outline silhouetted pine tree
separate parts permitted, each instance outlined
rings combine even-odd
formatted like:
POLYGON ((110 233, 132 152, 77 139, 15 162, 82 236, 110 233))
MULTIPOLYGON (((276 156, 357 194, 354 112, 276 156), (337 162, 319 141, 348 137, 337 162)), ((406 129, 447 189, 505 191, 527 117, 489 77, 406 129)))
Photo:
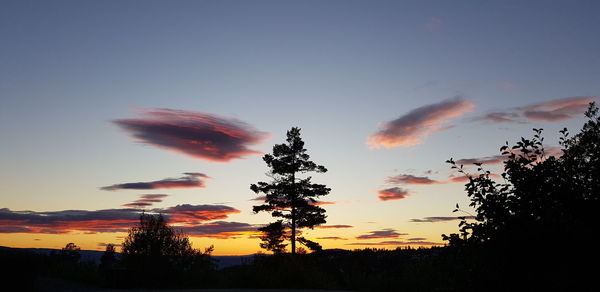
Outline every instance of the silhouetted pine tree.
MULTIPOLYGON (((327 171, 325 167, 310 161, 302 140, 300 136, 300 128, 294 127, 287 131, 286 143, 274 145, 272 154, 265 154, 263 159, 270 169, 269 176, 273 178, 271 182, 259 182, 250 186, 251 190, 258 194, 263 192, 266 196, 265 204, 252 207, 254 212, 259 212, 263 211, 270 212, 273 217, 283 218, 283 225, 291 230, 289 238, 291 242, 291 253, 296 254, 296 242, 299 229, 306 228, 312 228, 326 222, 325 210, 316 205, 318 197, 326 195, 331 191, 324 185, 311 183, 311 177, 302 178, 298 175, 310 172, 323 173, 327 171)), ((318 243, 303 239, 303 243, 311 242, 306 246, 312 249, 320 249, 318 243)), ((267 240, 265 246, 279 249, 278 244, 270 245, 267 240)), ((275 227, 271 224, 264 228, 275 227)))

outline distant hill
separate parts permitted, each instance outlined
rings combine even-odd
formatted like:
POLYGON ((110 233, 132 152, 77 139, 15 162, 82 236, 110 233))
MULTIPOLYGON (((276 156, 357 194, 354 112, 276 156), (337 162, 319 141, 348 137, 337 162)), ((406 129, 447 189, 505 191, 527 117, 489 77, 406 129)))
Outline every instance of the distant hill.
MULTIPOLYGON (((244 255, 240 256, 212 256, 216 261, 219 270, 221 269, 232 266, 240 265, 251 262, 254 256, 255 255, 244 255)), ((84 250, 80 251, 82 261, 91 261, 99 264, 104 251, 84 250)), ((0 246, 0 251, 7 250, 19 250, 33 252, 41 254, 49 254, 53 251, 59 251, 59 249, 39 248, 15 248, 0 246)), ((120 257, 120 253, 117 253, 117 257, 120 257)))

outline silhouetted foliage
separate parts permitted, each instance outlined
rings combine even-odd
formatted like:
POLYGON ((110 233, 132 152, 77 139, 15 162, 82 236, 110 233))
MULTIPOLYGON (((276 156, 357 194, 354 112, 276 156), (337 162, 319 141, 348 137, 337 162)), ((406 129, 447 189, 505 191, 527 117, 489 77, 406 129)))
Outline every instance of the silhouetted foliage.
POLYGON ((180 232, 169 226, 162 215, 141 214, 139 224, 130 230, 122 245, 122 258, 124 266, 141 282, 131 284, 146 286, 175 286, 176 281, 182 281, 182 277, 188 276, 192 273, 198 273, 195 278, 202 278, 201 272, 208 272, 214 270, 214 264, 210 257, 213 247, 207 248, 204 252, 194 249, 186 236, 180 232))
POLYGON ((263 241, 260 243, 260 247, 271 251, 278 254, 285 252, 285 247, 288 245, 283 243, 285 240, 285 235, 284 226, 281 220, 279 220, 258 229, 260 231, 264 234, 259 238, 263 241))
POLYGON ((73 243, 68 243, 59 253, 59 255, 63 260, 72 262, 77 263, 81 257, 80 251, 80 247, 79 247, 73 243))
POLYGON ((116 250, 114 245, 112 244, 108 244, 100 260, 99 270, 103 273, 105 278, 109 277, 110 273, 115 267, 117 263, 116 250))
POLYGON ((289 254, 267 255, 256 256, 252 264, 226 268, 221 271, 222 278, 227 280, 221 287, 234 288, 270 288, 285 287, 289 289, 331 289, 359 291, 465 291, 465 287, 460 278, 456 277, 457 272, 462 270, 462 265, 457 259, 453 250, 440 247, 435 247, 430 249, 415 249, 409 248, 392 250, 378 249, 368 249, 351 251, 347 250, 324 250, 307 254, 298 254, 293 257, 289 254))
MULTIPOLYGON (((290 229, 291 253, 296 254, 296 237, 300 228, 311 228, 326 222, 325 209, 315 205, 318 197, 326 195, 331 191, 324 185, 311 183, 311 177, 301 178, 297 176, 309 172, 323 173, 327 171, 325 167, 310 161, 302 140, 300 136, 300 128, 294 127, 287 131, 286 143, 273 146, 273 153, 264 155, 263 159, 271 171, 267 174, 272 178, 272 182, 259 182, 250 186, 251 190, 258 194, 263 192, 266 196, 265 204, 252 207, 254 212, 259 212, 263 211, 270 212, 273 217, 283 218, 283 224, 290 229)), ((278 251, 282 250, 277 244, 273 245, 268 241, 274 238, 265 234, 265 242, 261 247, 274 248, 278 251)), ((300 243, 307 243, 314 247, 311 241, 304 240, 300 243)), ((265 230, 270 230, 275 226, 267 225, 265 230)), ((276 241, 283 238, 279 237, 276 241)))
MULTIPOLYGON (((552 286, 561 285, 566 287, 585 281, 586 273, 585 265, 598 255, 596 251, 583 256, 564 252, 563 245, 557 238, 570 242, 575 238, 590 238, 598 224, 597 213, 600 201, 600 126, 597 107, 592 102, 586 114, 588 119, 580 133, 570 138, 566 128, 562 130, 561 144, 563 155, 559 157, 547 156, 543 146, 542 129, 534 129, 534 139, 522 139, 510 148, 507 144, 499 149, 508 157, 504 164, 503 183, 497 183, 490 178, 490 172, 485 170, 481 164, 476 164, 480 175, 469 177, 469 182, 465 185, 467 193, 476 212, 475 221, 471 222, 464 219, 459 223, 460 234, 443 235, 444 239, 449 241, 450 246, 461 248, 467 253, 478 253, 477 260, 473 262, 481 273, 479 278, 501 285, 510 285, 511 281, 545 279, 552 286)), ((453 168, 467 175, 463 168, 450 159, 453 168)))

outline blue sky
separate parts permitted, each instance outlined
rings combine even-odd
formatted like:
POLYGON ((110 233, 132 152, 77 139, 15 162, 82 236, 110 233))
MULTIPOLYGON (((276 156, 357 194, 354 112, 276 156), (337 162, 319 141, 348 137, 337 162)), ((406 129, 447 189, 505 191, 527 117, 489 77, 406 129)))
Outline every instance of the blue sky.
MULTIPOLYGON (((240 210, 226 220, 254 224, 268 223, 268 216, 252 215, 249 184, 267 179, 260 155, 249 155, 221 163, 183 155, 140 141, 111 121, 136 118, 146 109, 169 109, 216 115, 228 119, 236 119, 271 137, 248 147, 265 153, 284 139, 286 129, 299 125, 311 157, 331 170, 314 178, 332 188, 328 206, 329 223, 353 225, 340 233, 347 241, 325 242, 325 246, 344 246, 362 233, 392 229, 441 243, 439 233, 456 231, 456 221, 412 224, 409 219, 450 215, 455 203, 467 204, 461 184, 399 185, 412 193, 404 199, 379 201, 378 191, 391 187, 383 181, 390 176, 408 174, 446 181, 450 171, 444 160, 496 155, 503 142, 530 136, 532 127, 543 127, 549 146, 556 146, 557 131, 565 126, 576 132, 582 124, 582 111, 560 120, 522 119, 525 123, 501 123, 478 119, 492 112, 518 112, 527 107, 575 97, 591 99, 600 94, 600 4, 596 1, 2 1, 0 9, 0 208, 21 211, 101 210, 121 207, 148 192, 138 190, 106 191, 99 188, 120 183, 153 181, 183 177, 186 171, 208 174, 204 188, 151 190, 168 196, 153 206, 164 208, 181 204, 223 204, 240 210), (452 100, 467 102, 473 107, 452 118, 440 117, 443 129, 423 136, 415 146, 369 148, 367 138, 415 109, 452 100)), ((50 234, 0 233, 0 245, 39 246, 65 245, 50 234)), ((116 241, 116 234, 85 235, 68 233, 91 249, 96 242, 116 241)), ((257 239, 240 239, 245 248, 225 247, 221 254, 249 253, 258 249, 257 239)), ((197 237, 200 247, 214 239, 197 237)), ((216 240, 217 250, 226 243, 216 240)))

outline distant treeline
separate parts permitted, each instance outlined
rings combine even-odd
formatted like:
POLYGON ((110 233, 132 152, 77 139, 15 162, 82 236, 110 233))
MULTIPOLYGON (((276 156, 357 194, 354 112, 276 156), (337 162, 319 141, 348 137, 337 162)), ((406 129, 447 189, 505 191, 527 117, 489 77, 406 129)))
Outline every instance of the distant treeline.
POLYGON ((154 265, 155 270, 127 268, 121 261, 115 261, 110 268, 90 261, 79 261, 75 255, 60 252, 44 254, 20 250, 0 250, 0 259, 8 281, 18 283, 22 290, 45 289, 39 286, 40 280, 48 278, 64 280, 93 289, 98 288, 273 288, 296 289, 335 289, 369 291, 397 291, 399 286, 405 291, 459 291, 471 285, 466 266, 456 249, 445 247, 386 250, 381 249, 347 250, 325 250, 309 254, 299 254, 257 255, 244 264, 217 270, 215 265, 206 265, 195 270, 186 270, 181 267, 166 267, 161 269, 154 265))

